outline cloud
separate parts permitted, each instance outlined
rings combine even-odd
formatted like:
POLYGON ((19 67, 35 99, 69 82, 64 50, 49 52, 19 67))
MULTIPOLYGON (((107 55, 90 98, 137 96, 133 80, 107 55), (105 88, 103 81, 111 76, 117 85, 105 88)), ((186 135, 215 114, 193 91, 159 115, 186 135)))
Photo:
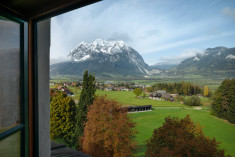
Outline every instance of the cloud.
MULTIPOLYGON (((224 46, 233 46, 230 41, 232 37, 235 33, 234 26, 235 23, 228 23, 226 18, 221 18, 221 12, 216 8, 221 7, 220 1, 213 0, 206 2, 203 0, 199 0, 192 3, 190 2, 178 0, 174 1, 166 0, 150 0, 147 4, 145 0, 120 0, 116 1, 110 0, 105 0, 74 11, 52 18, 51 23, 51 58, 56 58, 65 56, 81 42, 83 41, 90 43, 97 39, 118 40, 122 40, 141 54, 144 58, 148 59, 147 63, 157 61, 161 56, 173 56, 180 53, 182 49, 194 47, 195 48, 207 48, 207 45, 213 38, 214 42, 208 47, 214 47, 219 46, 218 43, 224 46)), ((223 9, 222 13, 233 17, 234 12, 232 8, 228 7, 223 9)))
POLYGON ((235 18, 235 9, 228 7, 224 7, 222 10, 222 14, 228 16, 235 18))
POLYGON ((123 33, 116 32, 112 33, 112 35, 107 39, 110 40, 114 41, 121 40, 127 42, 131 42, 132 40, 128 34, 127 33, 123 33))
POLYGON ((217 38, 222 38, 220 37, 235 35, 235 31, 231 31, 229 32, 225 32, 217 34, 206 35, 199 37, 192 38, 184 40, 182 40, 166 44, 164 44, 160 46, 156 46, 156 48, 152 49, 151 49, 147 52, 145 53, 153 53, 161 51, 170 49, 183 46, 195 43, 209 40, 217 38))
POLYGON ((173 63, 177 64, 184 60, 188 58, 193 57, 199 54, 202 54, 200 55, 204 54, 205 51, 197 49, 185 49, 184 51, 177 56, 165 57, 161 57, 161 60, 164 62, 173 63))

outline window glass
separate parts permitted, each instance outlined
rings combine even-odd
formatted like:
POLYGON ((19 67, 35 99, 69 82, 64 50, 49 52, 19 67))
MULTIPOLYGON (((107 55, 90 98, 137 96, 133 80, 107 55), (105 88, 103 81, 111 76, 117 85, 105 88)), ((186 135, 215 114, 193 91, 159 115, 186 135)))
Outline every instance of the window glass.
POLYGON ((7 137, 0 141, 0 157, 20 157, 20 148, 21 144, 20 139, 21 134, 20 133, 22 132, 18 131, 17 133, 12 134, 12 135, 7 137))
POLYGON ((2 18, 0 18, 0 133, 9 129, 19 124, 20 120, 20 25, 16 22, 5 20, 2 18))

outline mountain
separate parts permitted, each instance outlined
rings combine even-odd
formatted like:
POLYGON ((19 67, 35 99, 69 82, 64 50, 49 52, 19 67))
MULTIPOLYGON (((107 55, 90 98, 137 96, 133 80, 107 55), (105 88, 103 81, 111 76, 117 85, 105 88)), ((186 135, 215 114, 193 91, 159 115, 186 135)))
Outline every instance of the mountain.
POLYGON ((163 62, 159 62, 161 63, 157 63, 155 64, 150 66, 151 68, 155 68, 161 70, 165 70, 170 69, 177 66, 178 64, 163 62))
POLYGON ((205 50, 203 54, 198 54, 195 56, 187 59, 183 61, 177 66, 176 67, 169 70, 167 70, 166 74, 169 75, 179 76, 186 75, 199 75, 209 77, 235 77, 235 48, 217 47, 213 48, 209 48, 205 50))
POLYGON ((92 73, 95 72, 96 76, 99 75, 103 76, 112 74, 117 75, 145 75, 151 73, 151 67, 145 63, 141 55, 135 50, 122 41, 107 41, 98 39, 91 43, 87 43, 83 42, 79 44, 76 48, 71 51, 68 56, 72 59, 69 61, 58 63, 51 65, 50 70, 51 75, 82 75, 85 69, 92 73))

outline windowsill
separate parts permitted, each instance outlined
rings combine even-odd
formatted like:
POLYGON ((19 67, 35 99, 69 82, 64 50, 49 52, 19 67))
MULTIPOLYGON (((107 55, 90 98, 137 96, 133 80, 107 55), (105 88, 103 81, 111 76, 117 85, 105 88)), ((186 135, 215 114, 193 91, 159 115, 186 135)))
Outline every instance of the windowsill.
POLYGON ((66 146, 65 144, 60 144, 52 141, 51 144, 51 157, 91 157, 91 156, 78 151, 67 147, 66 146))

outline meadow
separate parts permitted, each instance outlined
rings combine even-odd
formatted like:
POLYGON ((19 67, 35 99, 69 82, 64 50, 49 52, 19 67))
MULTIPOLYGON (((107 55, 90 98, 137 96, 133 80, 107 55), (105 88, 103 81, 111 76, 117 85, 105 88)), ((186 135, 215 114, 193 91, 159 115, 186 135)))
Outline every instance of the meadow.
MULTIPOLYGON (((230 124, 226 121, 218 118, 210 114, 210 106, 211 100, 202 96, 201 100, 203 105, 199 111, 193 107, 186 106, 180 103, 147 99, 142 99, 136 98, 132 91, 105 91, 97 90, 95 95, 106 95, 107 98, 115 100, 121 104, 125 106, 153 105, 153 110, 147 112, 129 113, 130 117, 136 122, 136 128, 138 132, 135 138, 138 144, 135 154, 136 157, 143 157, 146 149, 146 145, 145 141, 150 138, 152 134, 154 129, 160 127, 164 123, 164 118, 169 116, 174 117, 182 118, 189 114, 194 122, 201 125, 206 136, 209 136, 210 138, 214 137, 217 141, 221 142, 220 146, 226 150, 226 154, 228 154, 235 157, 235 125, 230 124)), ((74 87, 69 87, 70 90, 74 92, 75 96, 72 98, 77 101, 82 90, 79 90, 74 87)), ((185 97, 186 99, 189 97, 185 97)))
POLYGON ((164 118, 169 116, 174 117, 182 118, 189 114, 192 119, 195 123, 199 123, 203 128, 203 133, 204 131, 205 135, 210 137, 210 138, 214 137, 216 140, 221 142, 220 146, 226 150, 226 154, 230 154, 231 156, 235 156, 235 125, 232 125, 221 119, 215 117, 210 114, 209 110, 205 107, 204 106, 202 110, 196 110, 192 107, 185 107, 171 108, 167 107, 163 108, 158 107, 153 109, 155 110, 148 112, 131 113, 129 114, 136 123, 136 128, 138 132, 136 135, 136 140, 138 144, 135 154, 136 157, 140 157, 144 156, 146 148, 146 143, 145 141, 151 137, 154 129, 159 127, 162 126, 163 122, 164 122, 164 118))
MULTIPOLYGON (((106 94, 107 98, 112 99, 120 103, 121 105, 126 106, 134 106, 147 105, 151 105, 154 107, 176 107, 185 106, 177 102, 173 102, 163 101, 154 100, 146 98, 147 99, 142 99, 136 98, 135 93, 134 95, 133 91, 108 91, 96 90, 96 95, 101 96, 105 96, 106 94)), ((81 90, 78 90, 74 87, 69 87, 70 90, 75 94, 73 98, 74 100, 78 101, 81 90)))

